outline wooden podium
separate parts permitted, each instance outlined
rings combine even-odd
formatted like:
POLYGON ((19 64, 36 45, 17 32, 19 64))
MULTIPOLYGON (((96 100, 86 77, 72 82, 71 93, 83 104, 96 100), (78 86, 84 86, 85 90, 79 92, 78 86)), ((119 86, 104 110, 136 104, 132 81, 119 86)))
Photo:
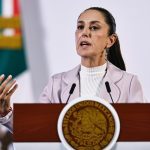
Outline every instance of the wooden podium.
MULTIPOLYGON (((57 131, 57 123, 59 115, 61 111, 65 105, 63 104, 14 104, 14 132, 13 136, 14 142, 60 142, 57 131)), ((120 120, 121 127, 120 134, 118 141, 150 141, 150 104, 112 104, 116 110, 119 116, 120 120)))

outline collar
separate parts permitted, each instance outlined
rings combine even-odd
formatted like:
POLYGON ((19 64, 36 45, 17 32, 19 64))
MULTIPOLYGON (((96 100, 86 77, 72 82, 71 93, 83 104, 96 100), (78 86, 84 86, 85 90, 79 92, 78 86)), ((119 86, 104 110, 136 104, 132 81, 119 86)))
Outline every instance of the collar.
MULTIPOLYGON (((123 71, 115 66, 110 62, 108 60, 107 65, 107 72, 105 76, 105 80, 107 81, 107 80, 112 82, 115 83, 119 82, 121 79, 123 75, 123 71)), ((73 81, 76 81, 74 80, 79 78, 79 72, 81 69, 81 65, 79 65, 77 66, 71 70, 65 73, 64 72, 64 76, 62 78, 63 81, 67 84, 73 83, 73 81)))
MULTIPOLYGON (((118 68, 108 61, 107 64, 107 72, 103 80, 102 87, 99 97, 103 98, 104 99, 109 100, 109 102, 111 102, 110 97, 106 90, 105 83, 107 80, 109 83, 111 88, 111 92, 114 102, 117 102, 119 100, 121 93, 121 92, 118 86, 117 85, 118 82, 122 79, 124 71, 118 68)), ((62 77, 62 82, 63 80, 66 85, 66 88, 63 89, 62 94, 61 96, 63 101, 65 102, 65 101, 68 96, 68 94, 73 83, 77 84, 76 85, 76 87, 72 95, 71 94, 71 99, 74 99, 80 96, 79 93, 80 93, 79 78, 79 72, 81 68, 81 65, 78 65, 73 69, 69 71, 64 73, 62 77)))

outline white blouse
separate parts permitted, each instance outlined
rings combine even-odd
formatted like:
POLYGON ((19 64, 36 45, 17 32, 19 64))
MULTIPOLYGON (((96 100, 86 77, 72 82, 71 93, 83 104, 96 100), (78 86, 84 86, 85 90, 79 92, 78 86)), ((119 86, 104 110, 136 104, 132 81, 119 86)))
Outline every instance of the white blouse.
POLYGON ((101 88, 101 82, 105 74, 106 68, 106 64, 107 66, 106 62, 105 64, 101 66, 88 68, 82 65, 81 64, 80 77, 80 85, 81 89, 80 90, 81 96, 98 96, 101 88))

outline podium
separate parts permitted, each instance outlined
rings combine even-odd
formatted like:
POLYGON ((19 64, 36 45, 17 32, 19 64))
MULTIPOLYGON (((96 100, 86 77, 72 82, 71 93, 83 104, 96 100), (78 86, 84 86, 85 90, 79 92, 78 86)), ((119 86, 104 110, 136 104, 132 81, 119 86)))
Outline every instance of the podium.
MULTIPOLYGON (((39 103, 41 104, 14 104, 14 119, 13 117, 14 131, 13 138, 14 142, 60 142, 57 131, 57 123, 59 115, 65 104, 43 104, 39 103)), ((121 130, 120 131, 120 135, 118 139, 119 143, 121 140, 122 142, 129 141, 150 141, 150 104, 112 104, 113 106, 116 110, 120 119, 121 130)))

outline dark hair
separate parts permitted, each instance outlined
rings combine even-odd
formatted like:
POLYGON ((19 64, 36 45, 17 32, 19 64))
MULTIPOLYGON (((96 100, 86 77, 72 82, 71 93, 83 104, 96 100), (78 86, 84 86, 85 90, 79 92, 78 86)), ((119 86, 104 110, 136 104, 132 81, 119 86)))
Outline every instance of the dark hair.
MULTIPOLYGON (((125 64, 121 53, 120 45, 118 37, 117 36, 116 42, 110 47, 108 52, 107 59, 113 64, 122 70, 123 70, 127 71, 126 70, 125 64)), ((104 17, 107 24, 108 24, 109 28, 109 33, 107 34, 111 35, 115 33, 116 33, 116 23, 114 18, 111 13, 107 10, 103 8, 99 7, 91 7, 87 9, 84 12, 88 10, 94 10, 98 11, 103 14, 104 17)))

